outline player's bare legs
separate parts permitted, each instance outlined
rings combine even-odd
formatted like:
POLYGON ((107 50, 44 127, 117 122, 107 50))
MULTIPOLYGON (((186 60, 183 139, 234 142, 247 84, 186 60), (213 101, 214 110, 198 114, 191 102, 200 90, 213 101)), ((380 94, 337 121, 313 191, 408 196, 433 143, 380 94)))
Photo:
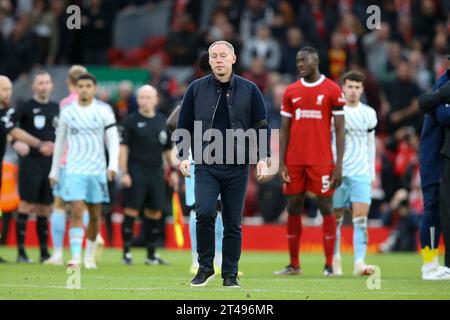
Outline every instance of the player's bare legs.
POLYGON ((84 235, 83 221, 82 219, 85 206, 83 201, 73 201, 69 204, 71 215, 69 235, 69 239, 71 254, 71 259, 68 264, 71 265, 80 265, 81 261, 82 243, 84 235))
POLYGON ((95 261, 95 252, 97 244, 96 240, 99 233, 100 227, 100 218, 101 214, 102 206, 101 204, 88 204, 87 207, 89 214, 89 221, 87 229, 87 236, 86 249, 84 262, 86 269, 96 269, 97 267, 95 261))
POLYGON ((318 196, 318 206, 321 213, 323 217, 323 239, 325 258, 325 265, 324 274, 328 276, 333 274, 332 262, 335 245, 336 235, 336 218, 333 212, 332 196, 318 196))
POLYGON ((293 275, 301 273, 299 257, 300 241, 301 234, 302 230, 302 224, 301 215, 304 205, 305 198, 305 194, 292 195, 288 197, 287 208, 288 215, 287 228, 287 235, 289 250, 290 258, 290 262, 288 266, 283 269, 279 271, 275 272, 275 274, 280 275, 293 275))

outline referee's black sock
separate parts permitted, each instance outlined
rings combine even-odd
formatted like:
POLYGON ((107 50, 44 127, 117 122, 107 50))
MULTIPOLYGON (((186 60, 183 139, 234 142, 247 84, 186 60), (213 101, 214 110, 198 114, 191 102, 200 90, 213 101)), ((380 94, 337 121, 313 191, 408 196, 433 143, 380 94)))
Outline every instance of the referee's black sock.
POLYGON ((49 256, 48 255, 48 244, 47 246, 48 238, 48 218, 44 216, 38 216, 37 219, 37 233, 39 241, 40 247, 40 251, 41 257, 49 256))
POLYGON ((16 227, 16 233, 18 252, 19 256, 26 256, 25 247, 26 227, 28 218, 28 214, 20 213, 19 212, 17 216, 16 227))
POLYGON ((132 244, 133 238, 133 234, 134 224, 135 218, 131 216, 125 215, 125 216, 124 220, 122 224, 122 228, 123 246, 124 254, 129 253, 132 244))
POLYGON ((159 232, 158 227, 158 220, 151 219, 147 217, 144 217, 144 228, 146 241, 147 253, 147 258, 152 258, 155 254, 155 245, 157 236, 159 232))

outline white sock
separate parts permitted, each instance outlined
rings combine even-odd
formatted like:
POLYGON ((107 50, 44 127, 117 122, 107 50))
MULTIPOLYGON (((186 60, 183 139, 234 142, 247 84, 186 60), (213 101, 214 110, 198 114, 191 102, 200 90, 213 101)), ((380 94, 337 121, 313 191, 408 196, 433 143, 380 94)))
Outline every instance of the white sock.
POLYGON ((97 245, 95 241, 90 241, 92 240, 87 239, 86 243, 86 247, 85 258, 90 259, 94 259, 94 257, 96 246, 97 245))
POLYGON ((63 249, 61 248, 54 248, 53 251, 53 257, 58 258, 62 258, 63 256, 63 249))

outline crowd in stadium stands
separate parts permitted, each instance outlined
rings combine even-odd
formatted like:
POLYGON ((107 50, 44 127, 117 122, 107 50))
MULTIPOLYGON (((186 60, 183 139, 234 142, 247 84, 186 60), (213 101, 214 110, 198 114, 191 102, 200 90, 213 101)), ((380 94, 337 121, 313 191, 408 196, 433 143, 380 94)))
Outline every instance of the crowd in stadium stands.
MULTIPOLYGON (((272 127, 280 128, 279 110, 284 88, 297 77, 295 58, 298 49, 306 45, 314 46, 320 53, 321 71, 338 82, 341 75, 350 68, 363 71, 366 76, 364 101, 376 110, 379 121, 377 129, 377 177, 373 187, 374 202, 369 218, 379 218, 388 214, 391 222, 401 220, 399 210, 390 206, 390 202, 399 189, 405 189, 409 198, 407 215, 421 214, 422 208, 417 156, 422 119, 416 99, 420 93, 429 89, 434 80, 449 67, 444 55, 449 53, 450 17, 450 0, 389 0, 385 1, 327 0, 249 0, 243 1, 221 0, 212 1, 190 0, 107 0, 71 1, 82 8, 81 30, 69 31, 66 26, 66 0, 0 0, 0 73, 14 79, 23 76, 35 65, 70 64, 125 66, 143 67, 149 71, 149 83, 158 88, 161 98, 160 111, 167 115, 179 102, 190 79, 182 84, 165 72, 169 66, 193 67, 198 57, 214 40, 225 39, 233 44, 239 58, 235 71, 256 83, 264 94, 272 127), (168 11, 167 34, 147 39, 139 48, 127 50, 113 47, 114 22, 118 14, 128 11, 151 11, 164 4, 168 11), (377 4, 381 10, 381 24, 379 29, 369 30, 366 25, 368 5, 377 4)), ((284 207, 279 176, 259 185, 252 179, 247 198, 245 214, 250 216, 260 213, 265 221, 277 221, 284 207)), ((124 81, 121 85, 119 101, 113 101, 119 118, 137 109, 131 83, 124 81)))

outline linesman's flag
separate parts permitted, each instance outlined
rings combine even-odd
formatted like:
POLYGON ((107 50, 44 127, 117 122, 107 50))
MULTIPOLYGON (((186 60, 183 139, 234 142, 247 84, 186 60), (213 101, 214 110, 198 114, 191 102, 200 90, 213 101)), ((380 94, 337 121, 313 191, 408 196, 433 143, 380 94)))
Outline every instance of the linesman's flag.
POLYGON ((172 199, 172 206, 173 222, 175 239, 176 243, 179 248, 183 247, 184 243, 184 237, 183 233, 184 227, 183 214, 178 192, 173 192, 172 199))

